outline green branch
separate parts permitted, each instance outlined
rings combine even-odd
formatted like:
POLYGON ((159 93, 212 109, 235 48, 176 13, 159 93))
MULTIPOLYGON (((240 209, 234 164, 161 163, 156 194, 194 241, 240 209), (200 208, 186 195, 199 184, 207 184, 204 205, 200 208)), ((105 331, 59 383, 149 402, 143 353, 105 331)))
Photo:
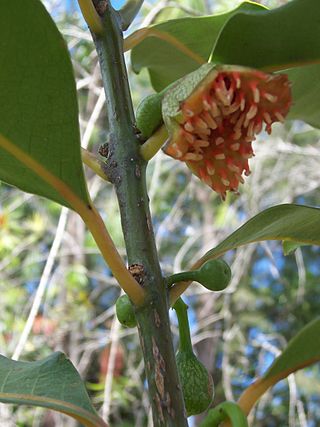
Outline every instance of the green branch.
POLYGON ((125 4, 119 11, 122 23, 122 29, 126 31, 131 24, 138 13, 142 5, 144 0, 128 0, 125 4))
POLYGON ((184 404, 177 371, 170 327, 167 289, 162 276, 157 253, 149 206, 146 181, 146 163, 141 156, 140 151, 141 145, 135 130, 135 121, 124 58, 122 32, 119 26, 119 13, 108 4, 104 16, 104 34, 94 36, 106 95, 107 125, 110 142, 108 160, 106 167, 107 175, 114 184, 118 199, 129 265, 135 264, 136 278, 143 286, 146 297, 145 304, 135 310, 148 381, 148 392, 153 414, 154 427, 187 427, 187 421, 184 412, 184 404))

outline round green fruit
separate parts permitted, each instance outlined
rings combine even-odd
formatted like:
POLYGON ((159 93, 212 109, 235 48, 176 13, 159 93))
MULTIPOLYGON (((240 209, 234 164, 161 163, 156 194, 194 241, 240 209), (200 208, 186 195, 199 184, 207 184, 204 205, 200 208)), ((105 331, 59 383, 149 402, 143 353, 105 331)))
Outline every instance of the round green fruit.
POLYGON ((206 288, 213 291, 220 291, 225 289, 228 285, 231 279, 231 271, 229 265, 224 261, 220 259, 216 260, 211 260, 207 262, 198 270, 196 275, 195 280, 202 284, 206 288))
POLYGON ((118 299, 116 303, 116 311, 117 317, 119 321, 123 326, 131 328, 135 327, 137 323, 136 322, 135 314, 134 312, 134 308, 128 296, 127 295, 123 295, 118 298, 118 299))
POLYGON ((196 357, 192 351, 179 351, 176 356, 176 360, 181 383, 185 406, 188 416, 199 414, 206 410, 212 401, 213 397, 213 383, 212 378, 204 366, 196 357))

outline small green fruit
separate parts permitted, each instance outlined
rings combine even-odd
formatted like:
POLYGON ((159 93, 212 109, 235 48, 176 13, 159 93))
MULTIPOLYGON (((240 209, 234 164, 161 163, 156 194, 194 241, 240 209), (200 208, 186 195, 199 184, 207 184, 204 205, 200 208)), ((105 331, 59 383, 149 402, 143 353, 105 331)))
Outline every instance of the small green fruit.
POLYGON ((188 416, 199 414, 206 410, 212 401, 213 397, 213 383, 212 378, 204 366, 196 357, 192 351, 179 351, 176 356, 176 360, 183 393, 186 410, 188 416))
POLYGON ((213 291, 220 291, 225 289, 228 285, 231 279, 231 271, 229 265, 224 261, 220 259, 216 260, 211 260, 207 262, 198 270, 196 275, 195 280, 202 284, 206 288, 213 291))
POLYGON ((118 298, 118 299, 116 303, 116 311, 117 317, 119 321, 123 326, 131 328, 135 327, 137 323, 136 322, 135 314, 134 312, 134 308, 128 296, 127 295, 123 295, 118 298))

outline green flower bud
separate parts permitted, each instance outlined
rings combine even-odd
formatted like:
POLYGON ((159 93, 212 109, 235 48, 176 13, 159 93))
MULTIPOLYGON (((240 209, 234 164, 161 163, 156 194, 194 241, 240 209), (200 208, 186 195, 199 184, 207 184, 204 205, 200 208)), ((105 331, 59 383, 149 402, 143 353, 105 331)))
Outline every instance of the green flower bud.
POLYGON ((134 310, 134 308, 128 296, 127 295, 123 295, 118 298, 118 299, 116 303, 116 314, 119 321, 122 325, 126 327, 131 328, 135 327, 137 325, 134 310))

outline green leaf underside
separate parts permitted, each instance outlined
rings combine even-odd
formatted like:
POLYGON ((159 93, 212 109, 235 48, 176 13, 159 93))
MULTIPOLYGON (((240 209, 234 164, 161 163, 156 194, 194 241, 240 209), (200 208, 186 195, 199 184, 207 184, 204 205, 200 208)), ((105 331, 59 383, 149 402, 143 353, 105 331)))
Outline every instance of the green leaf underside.
MULTIPOLYGON (((291 69, 286 71, 289 79, 292 83, 292 91, 293 103, 287 117, 289 119, 296 119, 304 121, 315 127, 320 128, 320 64, 314 64, 308 66, 291 69)), ((319 47, 319 57, 320 55, 320 45, 319 47)), ((319 19, 319 28, 320 26, 320 17, 319 19)))
POLYGON ((289 255, 294 252, 294 251, 302 246, 303 246, 307 245, 305 243, 288 241, 283 241, 283 252, 285 256, 289 255))
POLYGON ((87 426, 107 426, 98 416, 90 401, 82 380, 71 362, 61 352, 55 352, 44 360, 33 362, 26 362, 14 361, 0 355, 0 401, 4 403, 23 404, 48 408, 65 413, 79 420, 87 426))
MULTIPOLYGON (((56 26, 42 4, 39 0, 29 0, 22 5, 20 0, 0 2, 0 133, 18 147, 33 158, 56 177, 63 181, 81 201, 88 202, 88 197, 81 160, 77 102, 75 82, 71 62, 66 45, 56 26)), ((54 189, 6 151, 0 148, 0 179, 25 191, 46 197, 69 207, 68 202, 54 189)))
POLYGON ((307 366, 320 360, 320 347, 319 343, 320 329, 320 318, 317 318, 308 324, 291 340, 286 348, 279 357, 277 357, 263 377, 263 380, 267 380, 274 377, 282 376, 287 376, 287 373, 293 372, 303 367, 307 366))
MULTIPOLYGON (((211 61, 215 63, 240 65, 276 71, 284 69, 292 83, 293 103, 287 119, 297 119, 305 121, 315 127, 320 127, 320 64, 308 64, 320 62, 320 10, 318 0, 294 0, 286 5, 272 10, 267 10, 259 5, 245 2, 233 11, 225 14, 208 17, 187 18, 178 20, 174 20, 152 27, 174 36, 187 47, 207 61, 212 50, 211 61)), ((169 84, 186 74, 192 72, 201 65, 166 42, 150 36, 132 50, 132 62, 134 70, 138 72, 144 67, 148 68, 153 87, 157 90, 161 90, 169 84)))
MULTIPOLYGON (((198 68, 200 64, 167 42, 154 37, 148 37, 132 50, 131 60, 134 71, 138 73, 144 67, 148 68, 153 87, 158 91, 162 90, 171 83, 198 68)), ((212 16, 183 18, 169 21, 151 27, 174 37, 202 58, 204 62, 208 61, 210 54, 223 27, 228 20, 236 13, 247 11, 265 10, 263 7, 255 3, 245 2, 237 8, 227 13, 212 16)))
POLYGON ((291 204, 284 204, 269 208, 262 212, 252 218, 233 233, 216 247, 206 253, 199 262, 200 265, 210 259, 216 258, 228 251, 247 244, 267 240, 286 240, 313 245, 320 245, 320 209, 316 208, 291 204))

